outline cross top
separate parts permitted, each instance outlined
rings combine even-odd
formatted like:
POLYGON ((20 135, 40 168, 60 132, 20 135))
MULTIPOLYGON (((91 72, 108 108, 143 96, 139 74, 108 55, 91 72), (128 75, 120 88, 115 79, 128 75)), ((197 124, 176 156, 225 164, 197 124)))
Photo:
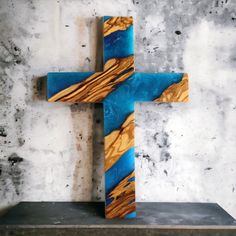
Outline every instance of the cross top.
POLYGON ((103 50, 104 70, 101 72, 52 72, 48 73, 47 84, 47 96, 49 102, 90 102, 94 103, 99 102, 103 103, 104 112, 105 158, 105 212, 106 218, 134 218, 136 215, 135 192, 134 133, 134 102, 154 101, 159 102, 184 102, 188 100, 188 79, 187 74, 179 73, 138 73, 134 71, 133 17, 111 17, 105 16, 103 19, 103 50))

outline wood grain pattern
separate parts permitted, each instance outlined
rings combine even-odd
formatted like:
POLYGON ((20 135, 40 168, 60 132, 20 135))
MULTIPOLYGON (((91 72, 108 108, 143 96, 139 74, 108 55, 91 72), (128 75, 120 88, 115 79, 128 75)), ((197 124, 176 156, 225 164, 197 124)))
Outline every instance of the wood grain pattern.
POLYGON ((83 81, 77 84, 71 86, 61 91, 47 100, 50 102, 60 101, 63 102, 101 102, 108 94, 114 90, 116 85, 121 82, 125 80, 129 77, 134 73, 134 56, 128 56, 130 57, 113 59, 108 60, 104 67, 104 71, 95 73, 83 81))
POLYGON ((106 206, 106 217, 109 218, 113 218, 117 217, 122 218, 126 215, 136 210, 135 197, 135 182, 133 179, 135 175, 134 170, 130 175, 123 179, 109 194, 109 198, 113 199, 111 203, 110 204, 106 206))
POLYGON ((164 91, 160 97, 155 100, 155 101, 160 102, 187 102, 189 97, 188 94, 188 75, 185 73, 183 76, 182 80, 178 83, 170 86, 164 91))
POLYGON ((135 126, 134 121, 134 113, 133 113, 128 116, 128 117, 119 130, 116 130, 111 133, 105 137, 105 171, 106 171, 113 166, 126 151, 130 148, 134 146, 134 130, 135 126))
POLYGON ((126 30, 129 26, 133 24, 133 18, 131 17, 111 17, 111 18, 104 22, 104 26, 103 30, 104 36, 105 37, 114 32, 120 30, 126 30))

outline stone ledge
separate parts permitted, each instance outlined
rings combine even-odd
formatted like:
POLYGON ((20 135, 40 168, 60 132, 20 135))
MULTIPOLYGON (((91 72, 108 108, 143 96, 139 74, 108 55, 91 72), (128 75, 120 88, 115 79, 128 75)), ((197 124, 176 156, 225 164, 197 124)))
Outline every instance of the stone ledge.
POLYGON ((22 202, 8 211, 5 215, 0 218, 0 236, 29 235, 65 235, 69 236, 80 235, 115 235, 133 235, 131 236, 140 235, 144 236, 147 235, 174 235, 179 236, 192 235, 236 235, 236 221, 225 211, 219 205, 212 203, 137 203, 137 211, 138 215, 136 219, 125 220, 121 219, 109 220, 104 219, 104 203, 86 202, 22 202))

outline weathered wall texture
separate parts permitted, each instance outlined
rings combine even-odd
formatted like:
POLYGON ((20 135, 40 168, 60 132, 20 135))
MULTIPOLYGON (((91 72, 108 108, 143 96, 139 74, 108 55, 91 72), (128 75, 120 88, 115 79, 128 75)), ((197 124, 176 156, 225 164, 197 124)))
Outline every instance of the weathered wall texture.
POLYGON ((95 64, 96 60, 101 61, 101 50, 98 46, 101 42, 97 17, 105 15, 134 15, 135 21, 136 71, 157 72, 184 71, 189 73, 190 81, 190 102, 186 104, 136 104, 136 155, 137 201, 202 201, 217 202, 236 218, 236 95, 236 2, 232 0, 191 0, 187 1, 175 0, 144 1, 138 0, 79 0, 40 0, 34 1, 0 0, 0 79, 1 83, 0 98, 0 204, 2 208, 22 200, 41 201, 103 200, 103 164, 102 107, 85 104, 51 104, 45 101, 44 78, 48 71, 89 71, 101 68, 100 63, 95 64))

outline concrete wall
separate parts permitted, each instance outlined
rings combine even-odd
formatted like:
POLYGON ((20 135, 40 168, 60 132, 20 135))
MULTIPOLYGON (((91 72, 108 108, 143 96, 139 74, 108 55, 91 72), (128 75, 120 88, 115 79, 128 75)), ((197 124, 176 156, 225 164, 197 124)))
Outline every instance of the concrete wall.
POLYGON ((149 0, 100 0, 50 0, 13 1, 0 0, 0 80, 1 84, 0 97, 0 204, 2 209, 19 201, 56 201, 103 200, 103 133, 102 106, 86 104, 51 104, 45 101, 44 78, 48 71, 92 71, 101 69, 101 31, 98 17, 105 15, 133 15, 135 19, 135 30, 136 70, 148 72, 188 72, 190 79, 190 102, 186 104, 136 104, 136 153, 137 201, 192 201, 217 202, 236 218, 236 94, 236 2, 232 0, 206 0, 202 1, 192 0, 149 0))

